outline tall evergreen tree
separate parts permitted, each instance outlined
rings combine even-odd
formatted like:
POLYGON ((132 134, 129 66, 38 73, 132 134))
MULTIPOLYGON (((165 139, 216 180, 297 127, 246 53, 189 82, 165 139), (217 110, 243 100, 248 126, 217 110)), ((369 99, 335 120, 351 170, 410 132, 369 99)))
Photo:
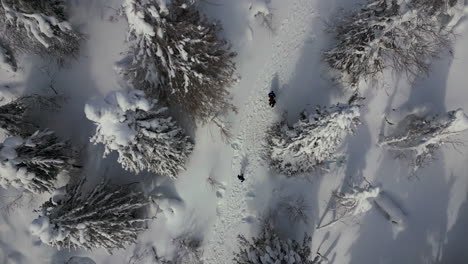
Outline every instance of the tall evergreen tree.
POLYGON ((267 158, 270 162, 270 166, 280 172, 290 176, 301 173, 309 172, 325 164, 336 160, 336 151, 345 137, 349 134, 353 134, 356 127, 360 123, 359 116, 359 106, 355 105, 339 104, 329 107, 317 107, 316 113, 309 115, 303 112, 300 120, 291 127, 287 125, 285 121, 277 123, 269 130, 267 138, 267 158))
POLYGON ((234 109, 230 102, 228 87, 236 80, 233 76, 235 69, 233 59, 236 54, 230 51, 227 42, 217 37, 222 27, 217 23, 213 23, 197 10, 193 0, 125 0, 124 9, 129 25, 129 38, 132 44, 128 62, 122 66, 122 72, 132 83, 134 87, 145 91, 148 96, 159 99, 163 102, 175 107, 194 119, 200 121, 208 121, 218 112, 229 108, 234 109))
POLYGON ((83 192, 84 180, 78 184, 67 188, 66 196, 58 201, 49 201, 43 204, 41 215, 33 221, 30 228, 33 235, 38 236, 42 242, 60 249, 85 249, 90 250, 104 247, 110 254, 112 249, 122 249, 135 242, 139 233, 146 229, 145 223, 148 219, 142 217, 139 211, 148 204, 148 200, 143 193, 135 191, 128 185, 112 185, 107 181, 103 181, 87 193, 83 192))
POLYGON ((147 100, 142 91, 134 90, 127 92, 114 92, 103 98, 98 98, 89 102, 85 108, 87 118, 95 122, 97 126, 96 133, 91 139, 94 144, 103 143, 105 147, 104 157, 112 151, 117 151, 119 155, 118 161, 124 169, 138 173, 145 170, 173 178, 176 178, 179 171, 185 169, 185 163, 193 148, 193 144, 180 127, 169 117, 163 113, 167 110, 158 106, 156 100, 147 100))
POLYGON ((0 145, 0 185, 5 188, 11 187, 22 188, 34 193, 51 192, 55 190, 55 185, 58 175, 71 169, 72 165, 72 155, 70 145, 66 142, 59 141, 52 131, 45 130, 36 132, 31 136, 24 138, 18 136, 5 139, 0 145))
POLYGON ((463 131, 468 130, 468 118, 461 109, 449 112, 443 115, 422 116, 414 114, 407 115, 400 123, 390 136, 384 136, 379 145, 389 150, 398 158, 408 161, 413 168, 413 172, 429 163, 434 159, 435 151, 445 144, 451 144, 455 146, 462 143, 453 138, 458 135, 463 131))
POLYGON ((386 68, 390 68, 396 71, 405 73, 412 78, 422 73, 428 73, 432 58, 437 56, 443 49, 450 49, 451 40, 450 34, 443 26, 438 17, 430 14, 431 7, 436 8, 435 2, 444 2, 446 1, 418 0, 409 1, 403 0, 370 0, 358 11, 346 17, 334 27, 337 43, 335 47, 324 54, 324 59, 332 68, 337 70, 342 74, 343 80, 353 87, 361 80, 373 79, 375 75, 380 73, 386 68))
POLYGON ((3 25, 0 32, 4 42, 9 44, 10 47, 17 51, 34 53, 43 56, 52 56, 61 63, 65 57, 74 56, 78 54, 80 40, 83 36, 73 29, 67 21, 67 15, 63 0, 0 0, 0 23, 3 25))

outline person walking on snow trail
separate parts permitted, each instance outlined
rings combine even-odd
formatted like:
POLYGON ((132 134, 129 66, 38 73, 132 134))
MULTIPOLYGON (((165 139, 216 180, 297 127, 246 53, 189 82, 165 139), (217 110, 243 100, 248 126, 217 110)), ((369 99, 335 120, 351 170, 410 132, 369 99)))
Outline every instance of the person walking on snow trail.
POLYGON ((268 94, 269 100, 269 104, 271 107, 275 107, 274 106, 276 103, 276 99, 275 101, 276 96, 274 92, 272 91, 268 94))
POLYGON ((243 173, 237 176, 240 181, 242 182, 246 181, 245 180, 243 173))

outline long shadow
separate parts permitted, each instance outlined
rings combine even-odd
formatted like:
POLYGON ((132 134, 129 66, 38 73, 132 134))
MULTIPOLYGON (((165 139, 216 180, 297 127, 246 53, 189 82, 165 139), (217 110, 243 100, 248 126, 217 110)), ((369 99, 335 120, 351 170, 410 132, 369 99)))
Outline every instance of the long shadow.
POLYGON ((416 107, 426 106, 430 112, 435 114, 442 113, 452 109, 446 109, 445 101, 447 86, 446 88, 448 75, 453 58, 450 57, 449 54, 442 54, 444 59, 436 60, 431 67, 431 71, 428 76, 422 76, 414 81, 414 85, 411 89, 411 92, 409 98, 406 103, 400 107, 404 110, 410 110, 416 107))
MULTIPOLYGON (((361 226, 359 236, 354 242, 348 253, 352 256, 350 263, 425 263, 433 257, 434 247, 434 242, 442 241, 445 236, 447 224, 446 209, 448 205, 450 191, 454 182, 447 182, 443 174, 444 170, 443 165, 438 162, 432 167, 421 171, 421 181, 409 182, 406 178, 401 179, 398 174, 398 164, 385 160, 392 158, 387 156, 379 168, 378 183, 388 193, 393 197, 401 197, 395 201, 406 214, 405 230, 398 232, 380 212, 374 209, 360 221, 361 226)), ((407 171, 403 169, 399 173, 407 171)))
MULTIPOLYGON (((359 126, 355 134, 348 136, 348 142, 345 153, 347 157, 347 161, 344 178, 344 181, 350 181, 347 183, 351 183, 351 181, 358 181, 353 183, 359 185, 363 180, 363 172, 367 165, 367 157, 369 152, 371 148, 371 137, 370 128, 368 124, 363 120, 365 115, 369 110, 364 107, 361 110, 361 121, 363 121, 363 124, 359 126)), ((343 184, 341 191, 346 192, 348 184, 343 184)))
MULTIPOLYGON (((437 153, 439 159, 425 168, 418 171, 420 180, 411 181, 407 179, 409 170, 403 162, 394 162, 389 154, 385 153, 375 178, 382 188, 393 197, 401 197, 397 202, 407 213, 405 230, 398 231, 375 210, 362 219, 359 236, 348 251, 351 256, 351 263, 427 263, 435 259, 434 251, 438 249, 440 241, 444 240, 447 230, 447 211, 453 180, 446 180, 443 153, 437 153)), ((428 104, 430 112, 439 113, 445 112, 445 95, 447 78, 450 64, 449 60, 435 61, 430 78, 417 80, 406 103, 400 108, 406 110, 428 104)))
MULTIPOLYGON (((121 184, 138 182, 144 186, 149 185, 160 176, 142 173, 136 175, 126 171, 116 162, 118 154, 112 153, 104 159, 102 155, 104 150, 102 145, 93 145, 88 141, 95 131, 95 125, 86 118, 84 111, 85 104, 92 96, 101 96, 105 93, 116 88, 103 86, 116 84, 111 66, 107 69, 99 69, 104 76, 94 73, 92 69, 107 63, 93 61, 91 57, 94 53, 99 52, 100 48, 94 48, 90 45, 103 45, 96 42, 95 38, 86 41, 82 46, 82 54, 63 68, 59 68, 36 57, 32 63, 31 70, 25 81, 25 94, 38 94, 52 96, 58 94, 65 99, 61 104, 61 108, 50 111, 33 113, 33 119, 43 128, 51 128, 62 139, 70 141, 80 152, 80 162, 83 168, 80 174, 87 178, 87 187, 90 188, 105 178, 109 179, 112 183, 121 184), (113 79, 106 82, 106 78, 113 79)), ((109 17, 105 13, 106 3, 110 5, 113 0, 104 2, 86 1, 76 1, 76 7, 88 10, 77 10, 86 17, 77 22, 86 24, 88 19, 92 20, 98 18, 103 19, 109 17)), ((52 263, 62 263, 73 255, 80 255, 81 251, 58 250, 51 259, 52 263)), ((174 189, 172 181, 165 181, 164 185, 170 190, 174 189)), ((120 250, 114 253, 118 255, 124 251, 120 250)), ((100 26, 97 22, 93 26, 100 26)), ((112 38, 117 34, 113 32, 112 38)))
POLYGON ((446 263, 455 264, 461 264, 465 263, 468 258, 468 252, 466 249, 466 240, 467 242, 466 234, 468 234, 468 200, 465 200, 459 210, 457 220, 448 233, 447 232, 446 242, 442 241, 440 242, 445 244, 441 249, 441 256, 439 260, 432 262, 442 264, 446 263))

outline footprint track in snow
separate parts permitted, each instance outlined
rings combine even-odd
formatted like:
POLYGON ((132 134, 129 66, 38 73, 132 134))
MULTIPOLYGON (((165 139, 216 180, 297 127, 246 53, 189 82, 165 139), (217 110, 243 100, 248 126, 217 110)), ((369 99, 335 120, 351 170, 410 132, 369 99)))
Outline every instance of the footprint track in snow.
POLYGON ((253 88, 248 97, 246 106, 241 109, 237 118, 242 122, 238 136, 231 146, 234 151, 232 165, 233 175, 241 170, 243 157, 248 157, 249 164, 245 172, 246 180, 243 184, 234 177, 230 177, 223 197, 219 199, 217 211, 218 218, 216 220, 212 231, 207 238, 204 254, 205 264, 232 263, 233 253, 237 248, 238 226, 254 223, 256 218, 248 209, 247 202, 253 198, 255 191, 250 187, 255 180, 253 173, 262 165, 260 157, 262 152, 264 138, 267 130, 276 119, 277 115, 266 102, 266 95, 270 91, 272 78, 277 74, 280 81, 288 81, 293 74, 300 54, 300 48, 305 45, 310 35, 308 31, 312 25, 313 13, 313 3, 309 0, 292 0, 292 6, 287 17, 282 23, 274 40, 272 55, 267 59, 262 71, 253 84, 253 88))

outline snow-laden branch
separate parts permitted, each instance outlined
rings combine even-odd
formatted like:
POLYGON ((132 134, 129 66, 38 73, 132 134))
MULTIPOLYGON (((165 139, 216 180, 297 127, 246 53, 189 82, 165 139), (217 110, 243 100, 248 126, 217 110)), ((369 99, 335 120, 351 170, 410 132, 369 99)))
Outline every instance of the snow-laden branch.
POLYGON ((60 60, 67 56, 76 55, 79 48, 79 41, 82 37, 81 34, 73 30, 71 26, 66 20, 63 1, 62 0, 42 1, 39 4, 34 1, 18 0, 0 0, 0 22, 5 26, 2 31, 3 37, 13 48, 24 51, 36 53, 40 55, 51 55, 60 60))
POLYGON ((105 144, 104 157, 112 151, 117 151, 119 155, 118 162, 127 170, 138 173, 145 170, 173 178, 177 177, 178 172, 185 169, 185 163, 193 148, 193 144, 180 127, 169 117, 163 113, 167 110, 157 105, 157 101, 146 99, 143 92, 138 90, 134 90, 126 92, 112 92, 104 98, 97 98, 88 102, 85 107, 86 117, 97 125, 96 134, 91 138, 91 142, 105 144))
POLYGON ((222 30, 219 24, 209 22, 207 18, 199 12, 193 2, 188 0, 174 0, 167 4, 165 0, 125 0, 124 9, 129 25, 129 40, 132 44, 129 54, 129 60, 124 60, 121 66, 121 70, 135 88, 144 90, 148 96, 163 99, 173 106, 183 110, 188 115, 199 121, 209 121, 219 110, 234 108, 229 102, 229 94, 227 87, 235 81, 233 77, 235 66, 232 60, 236 53, 230 52, 227 43, 216 35, 222 30))
MULTIPOLYGON (((362 9, 351 15, 346 17, 333 29, 336 33, 337 43, 335 47, 324 54, 324 59, 329 63, 331 67, 341 72, 343 81, 356 85, 359 81, 372 79, 386 68, 391 68, 397 72, 403 72, 412 78, 422 73, 428 73, 431 59, 438 56, 442 49, 450 49, 451 39, 449 31, 440 20, 442 15, 446 13, 440 5, 435 5, 436 1, 402 1, 370 0, 362 9), (434 9, 440 11, 437 15, 431 14, 434 9), (429 8, 427 4, 431 4, 433 8, 429 8), (424 2, 425 5, 419 4, 419 2, 424 2)), ((448 9, 454 7, 449 5, 448 9)))
POLYGON ((29 137, 23 138, 18 136, 6 138, 0 146, 0 185, 5 188, 11 187, 22 188, 34 193, 51 192, 55 190, 56 186, 56 181, 59 174, 64 173, 71 169, 72 155, 70 149, 70 145, 66 142, 60 142, 53 132, 47 131, 38 131, 29 137))
POLYGON ((336 161, 336 152, 341 143, 346 136, 354 133, 356 126, 360 124, 359 116, 360 116, 359 106, 355 105, 350 105, 338 104, 331 107, 317 107, 316 113, 309 115, 303 114, 301 119, 291 127, 287 126, 284 121, 276 124, 270 129, 267 139, 267 158, 270 162, 270 166, 282 173, 291 176, 296 174, 309 172, 326 163, 336 161))
POLYGON ((447 142, 454 142, 450 139, 468 129, 468 118, 464 113, 462 109, 458 109, 442 115, 426 116, 420 116, 413 114, 406 116, 398 125, 392 135, 384 137, 379 143, 379 145, 392 151, 397 157, 401 158, 408 159, 413 167, 414 172, 434 159, 434 152, 447 142))
POLYGON ((266 223, 261 232, 257 237, 254 237, 250 240, 246 239, 243 235, 239 235, 240 251, 235 253, 234 262, 238 264, 255 264, 278 263, 289 263, 293 264, 297 263, 306 264, 311 264, 318 263, 311 259, 311 237, 307 234, 305 234, 302 243, 295 240, 285 240, 280 238, 270 223, 266 223))
POLYGON ((27 111, 31 106, 31 99, 34 100, 34 97, 30 97, 22 97, 0 106, 0 126, 8 135, 13 136, 18 136, 18 135, 26 137, 33 128, 33 125, 26 121, 25 122, 25 118, 27 111))
POLYGON ((132 190, 131 186, 127 185, 116 186, 111 184, 107 181, 103 181, 87 193, 83 193, 84 180, 80 183, 67 189, 67 194, 59 201, 49 201, 43 204, 41 215, 33 221, 30 227, 31 233, 39 238, 44 243, 62 249, 85 249, 90 250, 104 247, 110 254, 112 249, 122 249, 135 242, 139 233, 146 229, 144 223, 149 220, 143 217, 139 211, 148 204, 148 200, 143 193, 132 190))

